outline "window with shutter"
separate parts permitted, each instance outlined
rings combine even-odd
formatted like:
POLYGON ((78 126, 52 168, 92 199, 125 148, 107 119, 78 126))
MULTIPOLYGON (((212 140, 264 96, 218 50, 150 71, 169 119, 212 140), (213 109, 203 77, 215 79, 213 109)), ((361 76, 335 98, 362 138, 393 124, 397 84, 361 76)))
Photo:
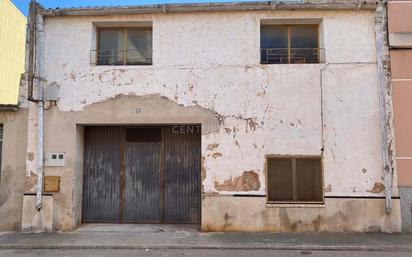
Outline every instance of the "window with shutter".
POLYGON ((266 163, 267 177, 267 199, 268 203, 323 203, 323 182, 322 161, 320 157, 267 157, 266 163))

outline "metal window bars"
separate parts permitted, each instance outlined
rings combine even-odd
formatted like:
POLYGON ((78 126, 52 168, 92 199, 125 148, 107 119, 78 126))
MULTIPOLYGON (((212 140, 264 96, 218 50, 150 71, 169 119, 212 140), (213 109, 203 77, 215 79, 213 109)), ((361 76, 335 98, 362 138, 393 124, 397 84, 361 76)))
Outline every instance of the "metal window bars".
POLYGON ((135 49, 131 50, 121 50, 111 49, 109 50, 91 50, 90 56, 90 60, 91 64, 98 65, 152 65, 152 56, 151 51, 147 51, 143 52, 135 49))
POLYGON ((324 49, 320 48, 263 48, 260 49, 261 55, 261 64, 280 64, 301 63, 320 63, 324 62, 324 49))
MULTIPOLYGON (((324 49, 322 48, 260 48, 261 58, 261 64, 277 64, 300 63, 320 63, 324 62, 324 49)), ((96 65, 152 65, 152 56, 151 51, 142 52, 138 50, 118 50, 113 49, 109 50, 92 50, 90 56, 90 63, 96 65)))

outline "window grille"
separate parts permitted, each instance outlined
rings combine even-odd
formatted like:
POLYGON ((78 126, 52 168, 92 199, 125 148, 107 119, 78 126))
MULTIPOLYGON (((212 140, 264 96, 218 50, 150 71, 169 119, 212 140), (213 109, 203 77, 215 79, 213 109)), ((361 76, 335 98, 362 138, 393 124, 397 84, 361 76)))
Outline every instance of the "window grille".
POLYGON ((91 63, 97 65, 148 65, 152 64, 152 29, 149 27, 140 28, 99 28, 97 34, 97 50, 91 50, 91 63))
POLYGON ((320 48, 319 43, 319 25, 261 25, 261 64, 277 64, 300 63, 318 63, 323 62, 323 49, 320 48))

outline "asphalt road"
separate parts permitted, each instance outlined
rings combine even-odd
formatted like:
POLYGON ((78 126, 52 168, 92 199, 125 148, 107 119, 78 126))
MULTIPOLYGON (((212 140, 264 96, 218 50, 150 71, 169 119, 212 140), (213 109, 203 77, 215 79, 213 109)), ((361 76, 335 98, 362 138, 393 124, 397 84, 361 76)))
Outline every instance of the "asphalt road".
POLYGON ((290 251, 256 250, 212 250, 178 249, 161 250, 159 249, 154 250, 150 249, 136 249, 130 250, 120 249, 116 250, 100 249, 70 250, 72 249, 62 250, 57 249, 53 250, 44 249, 40 250, 0 250, 0 257, 156 257, 226 257, 294 257, 298 256, 321 257, 412 257, 412 252, 376 251, 294 251, 296 250, 290 251))

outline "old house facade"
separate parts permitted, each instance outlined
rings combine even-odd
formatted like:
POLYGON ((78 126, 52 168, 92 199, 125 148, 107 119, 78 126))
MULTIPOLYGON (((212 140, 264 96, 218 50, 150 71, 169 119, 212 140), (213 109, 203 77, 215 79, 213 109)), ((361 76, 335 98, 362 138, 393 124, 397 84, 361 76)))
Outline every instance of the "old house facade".
POLYGON ((401 231, 401 212, 397 176, 394 165, 390 92, 385 91, 387 81, 386 4, 369 1, 334 1, 330 3, 311 0, 295 3, 260 2, 254 3, 161 5, 157 6, 55 9, 47 10, 32 4, 30 35, 31 40, 27 47, 26 81, 22 83, 20 113, 25 119, 18 125, 27 128, 27 137, 8 139, 26 159, 2 168, 3 204, 0 211, 0 228, 6 229, 70 231, 82 223, 198 223, 203 231, 379 231, 392 232, 401 231))

